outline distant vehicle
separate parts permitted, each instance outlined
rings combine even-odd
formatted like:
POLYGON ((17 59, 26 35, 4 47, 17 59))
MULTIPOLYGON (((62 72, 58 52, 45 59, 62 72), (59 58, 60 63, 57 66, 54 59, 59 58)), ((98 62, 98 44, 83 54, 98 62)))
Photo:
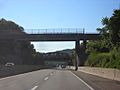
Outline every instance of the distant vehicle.
POLYGON ((14 63, 9 62, 4 65, 6 66, 14 66, 14 63))
POLYGON ((64 65, 61 65, 61 68, 66 68, 66 65, 62 64, 64 65))
POLYGON ((59 64, 57 64, 56 67, 59 67, 59 64))

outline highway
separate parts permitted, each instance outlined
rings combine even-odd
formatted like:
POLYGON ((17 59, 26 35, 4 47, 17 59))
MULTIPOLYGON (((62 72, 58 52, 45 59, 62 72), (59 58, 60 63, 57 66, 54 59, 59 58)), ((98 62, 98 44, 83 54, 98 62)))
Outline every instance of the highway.
MULTIPOLYGON (((88 84, 85 80, 84 78, 84 80, 74 74, 75 73, 68 70, 64 70, 48 69, 43 69, 45 70, 41 70, 27 73, 14 76, 7 77, 5 78, 1 78, 0 81, 0 90, 112 90, 112 89, 101 89, 95 88, 94 84, 92 87, 92 84, 88 84)), ((85 79, 89 78, 90 79, 89 75, 84 75, 81 77, 87 78, 85 79)), ((114 90, 120 90, 119 86, 118 89, 117 88, 113 88, 113 89, 114 90)), ((101 80, 96 78, 95 78, 97 80, 101 80)), ((112 86, 112 82, 110 81, 111 82, 111 86, 112 86)), ((81 75, 84 73, 79 74, 81 75)), ((105 78, 104 81, 102 82, 105 82, 105 78)), ((94 78, 93 75, 92 78, 94 78)), ((93 79, 92 81, 94 81, 93 79)), ((89 80, 88 82, 90 82, 89 80)), ((107 84, 106 85, 107 87, 107 84)), ((100 85, 99 86, 100 88, 100 85)), ((109 88, 109 85, 108 86, 109 88)))
POLYGON ((47 69, 45 70, 41 70, 28 73, 18 75, 5 78, 1 79, 0 80, 0 90, 92 90, 87 86, 75 76, 74 75, 74 74, 69 71, 65 70, 57 70, 47 69))

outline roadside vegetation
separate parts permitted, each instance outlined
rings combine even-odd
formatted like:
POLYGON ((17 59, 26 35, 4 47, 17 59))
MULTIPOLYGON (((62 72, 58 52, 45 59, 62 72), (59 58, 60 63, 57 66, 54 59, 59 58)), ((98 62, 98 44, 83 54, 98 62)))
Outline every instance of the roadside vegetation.
MULTIPOLYGON (((50 61, 52 60, 57 61, 61 61, 70 62, 68 63, 72 64, 70 60, 71 60, 71 51, 73 50, 65 50, 59 51, 48 53, 44 53, 36 52, 36 50, 34 48, 33 44, 29 43, 31 42, 27 40, 22 40, 20 41, 14 38, 15 39, 1 39, 0 42, 0 65, 5 65, 11 63, 15 65, 39 65, 43 66, 45 65, 45 61, 50 61)), ((18 35, 27 34, 24 32, 24 28, 21 26, 20 26, 14 22, 12 21, 6 20, 3 18, 1 19, 0 20, 0 35, 2 38, 2 35, 8 36, 8 35, 12 36, 13 35, 18 35)))
MULTIPOLYGON (((27 41, 18 41, 16 40, 15 42, 15 38, 13 41, 12 39, 6 40, 2 39, 4 40, 1 39, 0 44, 0 65, 5 65, 7 63, 14 63, 16 65, 34 65, 39 64, 37 65, 42 65, 44 64, 42 60, 40 58, 40 54, 39 54, 35 51, 34 47, 30 42, 26 40, 27 41)), ((8 21, 2 18, 1 20, 0 18, 0 35, 2 38, 2 35, 9 35, 13 36, 11 35, 16 35, 25 34, 24 30, 25 29, 12 21, 8 21)))
POLYGON ((101 28, 97 28, 97 30, 100 34, 103 37, 100 40, 96 41, 89 41, 87 44, 87 48, 86 52, 90 54, 89 55, 87 61, 86 60, 85 65, 93 67, 100 67, 111 68, 115 68, 120 69, 120 9, 115 9, 111 17, 106 17, 102 19, 102 23, 103 27, 101 28))

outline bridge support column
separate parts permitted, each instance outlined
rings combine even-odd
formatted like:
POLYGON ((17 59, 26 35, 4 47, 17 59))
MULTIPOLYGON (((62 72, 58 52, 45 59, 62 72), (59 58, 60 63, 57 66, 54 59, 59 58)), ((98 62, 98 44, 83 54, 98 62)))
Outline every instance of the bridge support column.
POLYGON ((78 53, 79 61, 79 63, 80 61, 79 66, 83 66, 88 56, 89 55, 85 52, 86 50, 86 45, 87 41, 85 40, 82 41, 84 42, 80 45, 78 53))
POLYGON ((79 57, 79 53, 80 45, 80 41, 78 39, 75 43, 75 70, 78 70, 79 60, 80 62, 79 57))
POLYGON ((84 49, 86 49, 86 45, 87 41, 85 40, 83 40, 83 45, 84 49))
POLYGON ((83 44, 80 45, 80 41, 78 39, 75 43, 75 70, 77 70, 79 65, 81 66, 84 65, 85 62, 87 58, 87 54, 85 53, 86 47, 86 42, 88 41, 84 40, 83 39, 83 44))

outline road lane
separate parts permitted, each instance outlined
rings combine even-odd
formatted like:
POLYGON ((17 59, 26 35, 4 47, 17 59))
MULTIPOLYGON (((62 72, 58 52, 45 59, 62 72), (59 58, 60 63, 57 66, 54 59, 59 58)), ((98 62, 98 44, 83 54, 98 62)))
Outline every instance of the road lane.
POLYGON ((48 76, 53 72, 55 71, 53 70, 51 70, 47 69, 49 70, 44 70, 36 71, 32 72, 19 75, 14 76, 1 79, 0 80, 0 90, 32 90, 30 89, 37 85, 40 84, 42 84, 44 82, 44 78, 47 76, 48 76))
POLYGON ((79 80, 83 83, 88 87, 91 89, 89 90, 94 90, 91 86, 79 77, 75 74, 71 72, 69 73, 71 73, 79 80))
POLYGON ((45 84, 39 85, 39 87, 35 90, 92 90, 88 87, 82 82, 72 74, 71 75, 70 71, 64 70, 57 70, 55 73, 55 75, 54 73, 52 77, 48 77, 50 78, 45 82, 43 83, 45 84))
POLYGON ((47 69, 43 70, 41 70, 28 73, 18 75, 5 78, 0 79, 0 90, 94 90, 120 90, 120 82, 118 81, 111 80, 107 79, 92 75, 88 74, 78 71, 72 71, 72 74, 70 71, 66 70, 62 69, 64 70, 47 69), (76 75, 78 76, 75 76, 76 75))
POLYGON ((88 85, 93 86, 91 87, 95 89, 93 90, 120 90, 120 81, 117 81, 105 78, 93 75, 89 74, 79 71, 72 71, 73 73, 86 82, 88 83, 86 84, 90 84, 88 85))
POLYGON ((73 75, 70 71, 66 70, 57 70, 51 69, 47 69, 45 70, 41 70, 28 73, 23 74, 10 77, 2 79, 0 79, 0 90, 92 90, 80 80, 73 75))

